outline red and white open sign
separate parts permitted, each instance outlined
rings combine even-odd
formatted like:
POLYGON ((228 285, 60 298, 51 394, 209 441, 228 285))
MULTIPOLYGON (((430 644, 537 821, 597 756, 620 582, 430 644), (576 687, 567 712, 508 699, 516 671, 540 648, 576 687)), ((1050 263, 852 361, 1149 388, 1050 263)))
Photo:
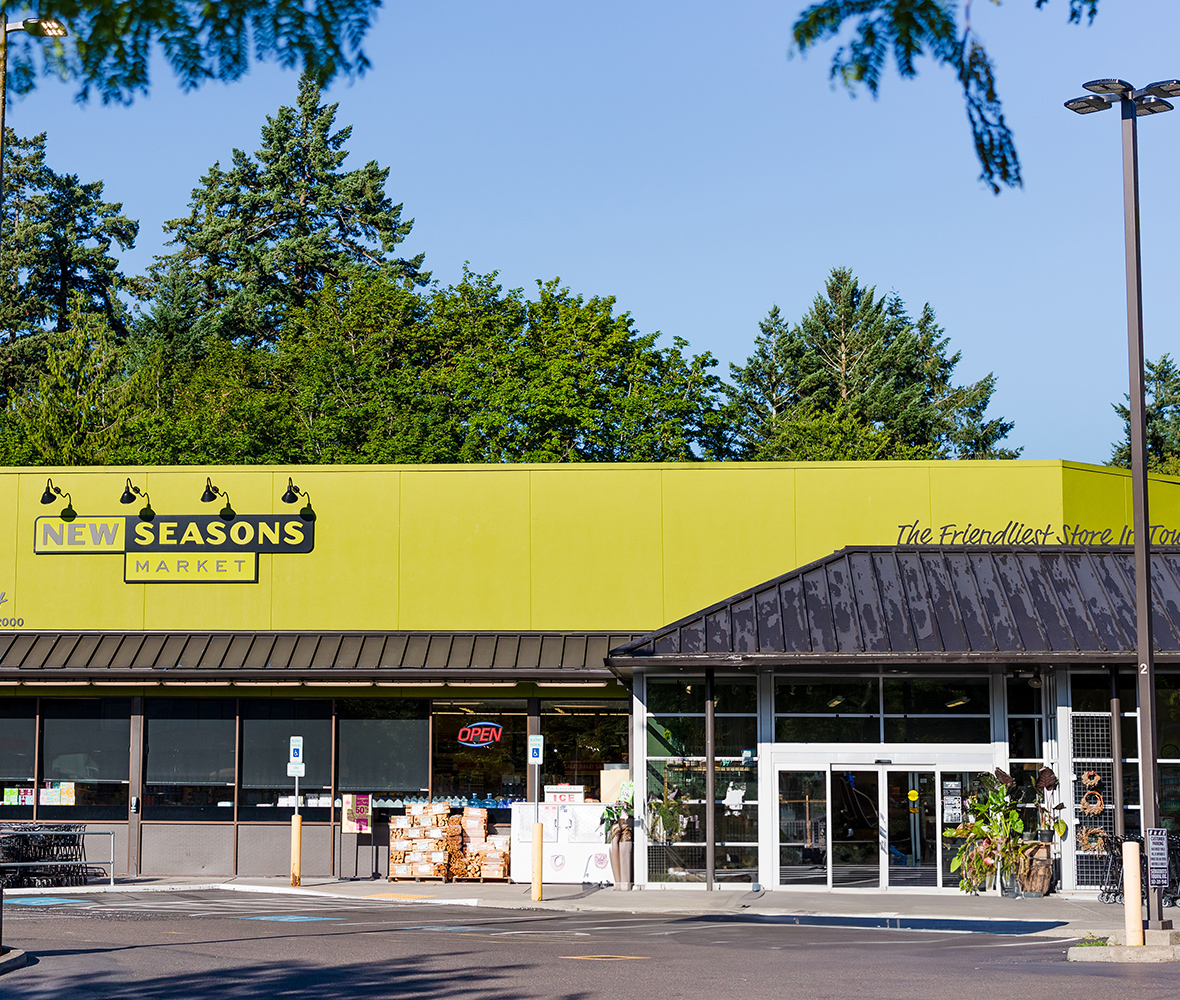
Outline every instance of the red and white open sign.
POLYGON ((498 723, 485 721, 473 723, 460 729, 457 735, 457 741, 462 745, 472 747, 485 747, 500 742, 503 734, 503 727, 498 723))

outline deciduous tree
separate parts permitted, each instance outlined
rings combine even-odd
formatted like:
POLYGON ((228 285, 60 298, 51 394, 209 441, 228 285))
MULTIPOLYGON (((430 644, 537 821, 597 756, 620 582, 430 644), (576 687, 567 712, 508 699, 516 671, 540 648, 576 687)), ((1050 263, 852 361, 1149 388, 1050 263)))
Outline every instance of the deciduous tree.
MULTIPOLYGON (((1013 135, 1004 118, 991 59, 971 27, 971 0, 958 3, 951 0, 818 0, 803 11, 793 25, 794 41, 803 52, 837 36, 847 26, 852 25, 852 39, 835 52, 829 75, 852 89, 862 85, 875 97, 891 56, 898 74, 905 79, 916 75, 918 60, 924 55, 952 70, 962 90, 982 179, 997 194, 1003 185, 1013 187, 1023 184, 1013 135)), ((1069 0, 1069 22, 1092 21, 1097 12, 1098 0, 1069 0)), ((1049 0, 1034 0, 1038 10, 1049 0)))
MULTIPOLYGON (((39 71, 75 80, 81 100, 96 92, 103 102, 129 102, 135 94, 149 91, 149 66, 161 56, 186 90, 209 80, 235 81, 246 72, 252 60, 272 60, 287 68, 298 67, 324 85, 336 75, 361 73, 370 65, 361 45, 381 0, 240 0, 232 4, 211 4, 194 0, 144 0, 136 3, 114 4, 100 0, 44 0, 35 11, 42 18, 56 17, 69 27, 68 37, 39 40, 24 32, 14 32, 10 41, 10 87, 22 93, 34 88, 39 71)), ((9 7, 9 16, 20 9, 9 7)))

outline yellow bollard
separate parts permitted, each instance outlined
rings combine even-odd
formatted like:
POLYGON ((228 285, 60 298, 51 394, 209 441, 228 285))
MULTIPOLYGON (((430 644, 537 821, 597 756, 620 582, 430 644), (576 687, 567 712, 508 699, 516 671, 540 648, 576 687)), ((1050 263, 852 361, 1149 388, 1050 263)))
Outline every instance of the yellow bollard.
POLYGON ((1144 946, 1144 934, 1142 910, 1142 893, 1139 844, 1134 842, 1124 842, 1122 846, 1123 882, 1126 946, 1144 946))
POLYGON ((291 887, 297 887, 301 886, 301 834, 302 818, 297 814, 292 817, 291 840, 291 887))
POLYGON ((543 894, 542 879, 543 851, 543 825, 537 822, 533 827, 532 891, 531 896, 532 901, 542 901, 543 894))

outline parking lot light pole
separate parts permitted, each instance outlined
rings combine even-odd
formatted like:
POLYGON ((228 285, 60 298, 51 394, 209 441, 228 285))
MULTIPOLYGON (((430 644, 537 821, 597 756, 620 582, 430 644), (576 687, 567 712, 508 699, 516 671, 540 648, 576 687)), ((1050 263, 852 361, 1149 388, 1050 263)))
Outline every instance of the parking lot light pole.
POLYGON ((4 26, 0 34, 0 241, 3 235, 2 230, 4 218, 3 209, 3 165, 4 161, 7 64, 7 37, 10 32, 24 31, 36 37, 64 37, 67 33, 65 26, 58 20, 50 18, 32 18, 10 23, 6 19, 6 12, 0 8, 0 25, 4 26))
MULTIPOLYGON (((1129 389, 1134 558, 1136 585, 1138 727, 1141 833, 1159 826, 1159 806, 1157 772, 1156 707, 1149 550, 1150 534, 1146 445, 1146 430, 1138 178, 1137 117, 1174 110, 1167 98, 1180 97, 1180 80, 1164 80, 1139 89, 1120 79, 1101 79, 1084 84, 1087 95, 1065 102, 1065 107, 1081 115, 1102 111, 1119 104, 1122 121, 1122 151, 1124 199, 1129 389)), ((1147 889, 1147 926, 1151 929, 1171 928, 1171 922, 1162 920, 1163 889, 1147 889)))

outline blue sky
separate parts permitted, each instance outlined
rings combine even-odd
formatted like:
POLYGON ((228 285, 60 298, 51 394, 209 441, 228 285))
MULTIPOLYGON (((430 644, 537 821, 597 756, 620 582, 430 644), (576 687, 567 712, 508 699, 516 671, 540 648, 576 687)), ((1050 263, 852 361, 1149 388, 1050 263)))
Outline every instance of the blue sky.
MULTIPOLYGON (((1121 428, 1110 406, 1127 388, 1119 123, 1115 112, 1081 118, 1061 107, 1088 79, 1115 75, 1139 84, 1180 75, 1180 4, 1173 0, 1103 0, 1093 27, 1066 25, 1067 0, 1052 0, 1038 13, 1032 0, 974 4, 973 23, 992 56, 1026 176, 1024 189, 993 196, 980 182, 961 99, 950 73, 924 63, 917 81, 887 80, 877 101, 830 88, 829 48, 790 58, 790 25, 803 2, 671 3, 434 2, 414 5, 393 1, 382 10, 365 46, 374 66, 364 77, 332 86, 341 124, 352 123, 352 165, 374 158, 391 169, 388 192, 416 222, 406 252, 424 252, 436 279, 457 281, 465 260, 477 271, 497 270, 508 288, 559 275, 576 292, 614 295, 643 331, 679 336, 719 357, 722 372, 749 355, 759 319, 776 303, 791 320, 804 313, 832 266, 848 265, 864 282, 899 293, 914 313, 929 301, 963 358, 958 373, 964 381, 994 370, 999 382, 992 410, 1017 422, 1010 439, 1027 457, 1104 462, 1121 428)), ((262 64, 237 84, 212 84, 185 95, 161 64, 149 95, 128 107, 74 104, 70 86, 50 79, 11 108, 8 123, 22 135, 48 129, 50 164, 107 183, 106 194, 142 223, 137 247, 123 257, 125 271, 139 272, 164 250, 161 222, 182 215, 200 174, 234 147, 256 150, 263 116, 294 100, 297 76, 262 64)), ((1179 112, 1140 121, 1146 351, 1150 358, 1175 348, 1180 296, 1171 237, 1180 201, 1174 166, 1180 153, 1179 112)))

